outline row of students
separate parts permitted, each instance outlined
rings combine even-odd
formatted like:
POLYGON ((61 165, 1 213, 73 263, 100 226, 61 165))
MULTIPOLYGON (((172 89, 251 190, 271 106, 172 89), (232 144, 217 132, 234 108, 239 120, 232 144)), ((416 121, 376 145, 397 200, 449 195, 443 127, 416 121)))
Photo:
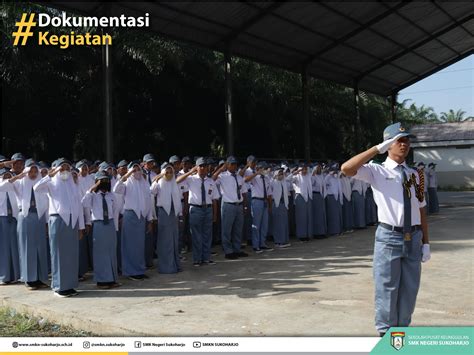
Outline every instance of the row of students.
POLYGON ((190 162, 179 171, 182 163, 175 155, 157 171, 155 157, 147 153, 142 161, 120 162, 116 167, 105 162, 96 165, 98 170, 95 174, 84 159, 74 166, 64 158, 57 159, 49 171, 45 165, 28 160, 24 170, 21 164, 22 156, 13 156, 11 162, 1 158, 0 208, 1 222, 3 252, 0 273, 0 282, 7 283, 21 278, 30 289, 47 287, 48 261, 45 223, 48 223, 51 251, 52 287, 57 295, 65 297, 77 294, 76 287, 89 268, 94 268, 94 277, 99 288, 110 288, 120 286, 118 279, 119 271, 133 280, 146 280, 145 270, 153 265, 153 258, 158 256, 158 270, 164 274, 182 271, 180 251, 185 243, 185 229, 181 225, 187 216, 192 245, 193 266, 215 265, 211 258, 211 248, 213 237, 213 226, 220 220, 220 235, 225 258, 234 259, 248 256, 241 248, 247 229, 243 229, 244 220, 250 220, 251 244, 256 254, 273 250, 266 242, 270 234, 277 248, 289 247, 289 237, 294 224, 295 235, 304 243, 314 236, 339 234, 376 223, 376 208, 369 185, 358 180, 348 178, 339 172, 336 163, 324 170, 321 165, 302 165, 290 168, 285 165, 277 166, 259 162, 252 156, 247 159, 247 166, 239 168, 237 158, 231 157, 214 168, 209 160, 198 158, 193 169, 190 162))

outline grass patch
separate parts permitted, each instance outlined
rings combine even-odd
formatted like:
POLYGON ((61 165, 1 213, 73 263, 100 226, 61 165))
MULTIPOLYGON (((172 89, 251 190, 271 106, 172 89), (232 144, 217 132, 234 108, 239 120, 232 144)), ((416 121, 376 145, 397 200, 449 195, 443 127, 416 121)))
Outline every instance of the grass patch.
POLYGON ((1 336, 8 337, 78 337, 94 336, 92 333, 75 329, 71 327, 52 323, 41 317, 36 317, 26 314, 18 313, 13 309, 5 307, 0 307, 0 332, 1 336))

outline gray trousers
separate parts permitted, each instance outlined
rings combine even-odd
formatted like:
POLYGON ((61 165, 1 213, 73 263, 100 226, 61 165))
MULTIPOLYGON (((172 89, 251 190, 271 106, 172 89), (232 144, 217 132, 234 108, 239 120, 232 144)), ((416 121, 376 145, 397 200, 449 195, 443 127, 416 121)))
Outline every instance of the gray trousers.
POLYGON ((242 205, 235 205, 223 202, 221 208, 221 219, 222 231, 221 235, 222 241, 222 246, 225 254, 239 253, 241 248, 242 231, 243 227, 243 209, 242 205))
POLYGON ((375 326, 378 331, 384 333, 391 327, 407 327, 411 322, 411 317, 414 310, 418 291, 420 287, 422 247, 422 231, 418 230, 412 233, 411 242, 404 242, 402 233, 392 231, 378 226, 375 236, 374 258, 373 265, 373 273, 375 285, 375 326))

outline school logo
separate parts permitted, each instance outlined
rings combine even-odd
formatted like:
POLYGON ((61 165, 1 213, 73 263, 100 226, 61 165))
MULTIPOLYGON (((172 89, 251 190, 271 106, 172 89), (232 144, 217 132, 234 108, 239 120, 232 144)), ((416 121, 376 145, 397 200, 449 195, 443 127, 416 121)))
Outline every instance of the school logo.
POLYGON ((397 351, 401 349, 405 344, 405 332, 391 332, 391 346, 397 350, 397 351))

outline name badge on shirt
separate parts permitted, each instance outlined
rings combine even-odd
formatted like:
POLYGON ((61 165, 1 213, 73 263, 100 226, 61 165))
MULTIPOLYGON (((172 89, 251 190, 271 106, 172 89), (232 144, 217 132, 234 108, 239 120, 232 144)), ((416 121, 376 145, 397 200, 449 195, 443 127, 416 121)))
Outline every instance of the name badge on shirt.
POLYGON ((386 180, 395 180, 395 177, 385 177, 386 180))

